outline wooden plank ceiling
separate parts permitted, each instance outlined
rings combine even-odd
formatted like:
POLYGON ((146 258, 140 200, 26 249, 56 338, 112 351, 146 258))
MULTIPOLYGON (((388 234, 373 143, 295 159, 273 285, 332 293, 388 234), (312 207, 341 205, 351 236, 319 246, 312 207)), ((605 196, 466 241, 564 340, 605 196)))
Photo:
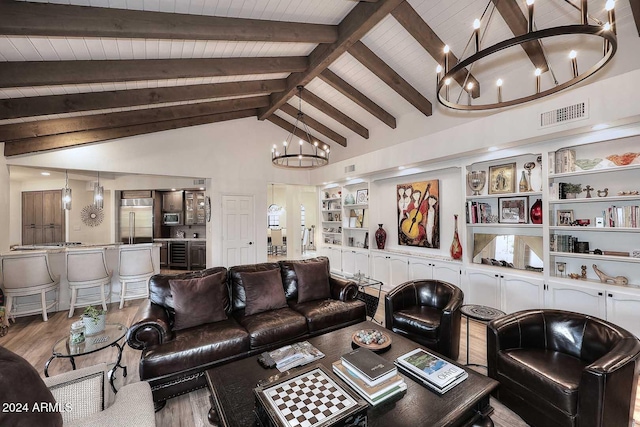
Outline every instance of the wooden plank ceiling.
MULTIPOLYGON (((435 63, 443 63, 443 40, 427 22, 433 20, 437 27, 451 31, 438 17, 448 14, 453 21, 461 11, 448 10, 444 2, 424 0, 307 0, 303 2, 205 0, 103 1, 67 0, 33 3, 22 1, 0 0, 0 142, 5 142, 5 156, 26 154, 183 127, 250 117, 275 124, 290 132, 297 115, 297 86, 304 86, 302 101, 306 124, 322 137, 321 143, 347 148, 349 139, 365 144, 370 135, 369 128, 381 123, 395 130, 398 116, 413 110, 430 117, 434 100, 435 63), (431 58, 419 67, 405 64, 400 58, 402 49, 406 56, 431 58), (406 55, 413 43, 422 52, 406 55)), ((493 0, 501 17, 502 32, 523 33, 527 22, 518 3, 493 0)), ((533 63, 544 68, 540 46, 530 45, 524 50, 533 63)), ((452 50, 462 52, 463 40, 450 34, 452 50)), ((476 10, 476 0, 456 0, 456 4, 476 10)), ((473 96, 480 96, 481 86, 472 74, 473 96)), ((638 0, 630 0, 638 23, 638 0)), ((455 79, 462 84, 467 76, 460 74, 455 79)))

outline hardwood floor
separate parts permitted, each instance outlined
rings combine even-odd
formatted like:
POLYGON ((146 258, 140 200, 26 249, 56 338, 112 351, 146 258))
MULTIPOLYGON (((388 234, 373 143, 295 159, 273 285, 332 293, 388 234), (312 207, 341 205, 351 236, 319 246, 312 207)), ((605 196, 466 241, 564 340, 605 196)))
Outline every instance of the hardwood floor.
MULTIPOLYGON (((51 355, 51 348, 56 341, 68 333, 71 323, 77 320, 81 311, 77 309, 75 318, 69 319, 66 312, 59 312, 51 315, 48 322, 42 322, 41 316, 30 316, 16 319, 16 323, 11 323, 8 334, 0 339, 0 344, 24 357, 43 375, 44 365, 51 355)), ((155 415, 158 427, 205 427, 209 426, 206 416, 209 409, 209 393, 205 388, 170 400, 165 408, 155 415)), ((486 364, 486 327, 482 323, 470 321, 470 363, 486 364)), ((116 387, 120 388, 123 384, 139 381, 138 365, 140 352, 125 345, 122 364, 128 367, 128 376, 123 379, 121 370, 117 371, 116 387)), ((494 399, 491 400, 495 410, 492 416, 496 427, 524 427, 528 426, 518 416, 494 399)), ((121 311, 116 304, 109 305, 108 321, 130 325, 141 301, 129 301, 121 311)), ((77 358, 76 363, 78 367, 88 366, 101 362, 114 363, 117 354, 115 349, 110 348, 93 354, 77 358)), ((53 375, 68 371, 71 367, 67 359, 56 359, 50 364, 49 374, 53 375)), ((466 363, 466 320, 462 320, 462 335, 459 362, 466 363)), ((634 415, 635 423, 640 426, 640 385, 639 383, 634 415)), ((384 322, 384 309, 380 303, 375 318, 378 322, 384 322)), ((486 369, 477 368, 478 372, 486 374, 486 369)))

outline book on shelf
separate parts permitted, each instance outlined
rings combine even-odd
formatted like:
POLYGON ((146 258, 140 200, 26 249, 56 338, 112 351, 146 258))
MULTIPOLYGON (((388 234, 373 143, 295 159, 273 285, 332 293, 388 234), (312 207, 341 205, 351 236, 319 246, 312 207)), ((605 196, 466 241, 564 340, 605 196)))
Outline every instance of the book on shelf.
POLYGON ((576 151, 572 149, 562 149, 555 152, 555 162, 554 173, 564 173, 576 171, 575 170, 576 151))
POLYGON ((491 205, 488 203, 471 201, 467 201, 467 223, 473 224, 480 223, 488 223, 491 215, 491 205))
POLYGON ((465 370, 423 349, 419 348, 401 356, 396 359, 396 364, 403 373, 408 373, 414 378, 419 379, 422 383, 439 392, 443 393, 447 391, 464 380, 469 375, 465 370))
POLYGON ((304 365, 319 359, 325 356, 322 352, 306 341, 303 341, 282 347, 276 350, 270 352, 266 352, 261 355, 267 359, 270 358, 274 363, 276 368, 282 372, 286 371, 295 367, 304 365))
POLYGON ((368 386, 358 374, 345 367, 340 359, 332 364, 333 371, 368 402, 373 405, 377 405, 398 394, 406 390, 407 386, 402 377, 398 374, 375 386, 368 386))
POLYGON ((393 363, 386 360, 372 351, 362 347, 341 356, 342 364, 348 369, 357 375, 369 386, 375 386, 397 375, 397 368, 393 363))

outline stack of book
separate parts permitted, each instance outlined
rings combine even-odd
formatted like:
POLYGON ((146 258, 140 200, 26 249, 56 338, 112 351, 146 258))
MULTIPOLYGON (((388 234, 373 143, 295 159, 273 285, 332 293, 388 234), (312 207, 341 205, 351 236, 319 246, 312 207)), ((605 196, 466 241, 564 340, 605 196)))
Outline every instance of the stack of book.
POLYGON ((571 149, 562 149, 555 152, 554 161, 554 172, 557 174, 562 173, 566 173, 575 171, 576 150, 571 149))
POLYGON ((473 224, 480 223, 489 223, 491 215, 491 205, 487 203, 481 202, 471 201, 467 201, 467 223, 473 224))
POLYGON ((438 357, 433 354, 422 349, 416 349, 396 359, 395 363, 402 373, 430 388, 440 394, 444 393, 463 381, 468 377, 468 373, 463 369, 438 357))
POLYGON ((407 386, 394 364, 384 359, 370 350, 363 348, 359 348, 342 356, 341 359, 333 363, 333 371, 367 401, 372 405, 377 405, 406 390, 407 386))

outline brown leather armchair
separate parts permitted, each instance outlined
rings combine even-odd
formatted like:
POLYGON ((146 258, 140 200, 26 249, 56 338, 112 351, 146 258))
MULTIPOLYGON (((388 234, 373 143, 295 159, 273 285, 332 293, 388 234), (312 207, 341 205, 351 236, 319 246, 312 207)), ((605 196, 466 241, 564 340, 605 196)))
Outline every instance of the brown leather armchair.
POLYGON ((640 342, 630 332, 603 320, 583 314, 556 310, 527 310, 507 315, 489 323, 487 331, 487 347, 488 375, 499 381, 500 385, 494 393, 495 397, 519 415, 531 426, 546 427, 596 427, 629 426, 632 421, 639 370, 640 342))
POLYGON ((386 295, 385 300, 385 324, 387 329, 404 336, 441 354, 454 360, 458 358, 459 353, 461 318, 460 308, 463 303, 464 296, 462 290, 452 284, 436 280, 415 280, 401 284, 386 295))

